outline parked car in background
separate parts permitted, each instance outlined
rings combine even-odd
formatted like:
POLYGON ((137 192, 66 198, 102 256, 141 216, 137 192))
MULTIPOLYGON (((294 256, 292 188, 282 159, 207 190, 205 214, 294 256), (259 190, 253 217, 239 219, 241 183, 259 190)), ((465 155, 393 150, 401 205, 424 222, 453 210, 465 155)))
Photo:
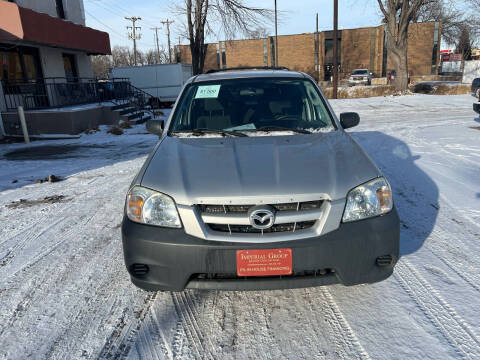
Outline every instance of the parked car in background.
POLYGON ((475 78, 472 82, 472 89, 471 87, 472 93, 473 95, 480 100, 480 78, 475 78))
POLYGON ((237 70, 203 74, 190 79, 184 88, 167 123, 157 120, 147 121, 147 129, 161 138, 132 183, 127 195, 122 230, 125 263, 133 283, 143 289, 179 291, 185 288, 233 290, 249 290, 295 288, 341 283, 347 285, 378 282, 390 276, 398 259, 400 226, 389 183, 379 169, 345 130, 359 124, 359 114, 350 112, 343 113, 337 118, 322 91, 311 77, 303 73, 283 70, 237 70))
POLYGON ((362 85, 371 85, 371 81, 373 74, 367 69, 355 69, 351 74, 349 80, 349 86, 362 85))

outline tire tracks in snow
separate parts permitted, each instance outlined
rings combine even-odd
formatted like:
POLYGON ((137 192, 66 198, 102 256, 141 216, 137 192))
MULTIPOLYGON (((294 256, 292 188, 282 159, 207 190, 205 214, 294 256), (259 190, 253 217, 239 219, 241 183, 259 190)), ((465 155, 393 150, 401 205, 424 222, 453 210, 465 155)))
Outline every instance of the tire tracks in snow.
POLYGON ((202 329, 201 324, 199 325, 197 321, 200 318, 198 313, 195 308, 194 300, 189 289, 182 292, 172 292, 171 294, 178 317, 181 319, 184 331, 191 347, 195 354, 195 359, 215 359, 216 351, 210 337, 206 337, 202 329))
MULTIPOLYGON (((16 253, 20 251, 26 247, 30 242, 36 240, 44 234, 53 229, 59 224, 65 221, 66 217, 62 217, 52 223, 50 217, 45 217, 44 221, 40 221, 28 228, 27 233, 23 236, 17 241, 14 240, 20 235, 15 236, 10 239, 12 243, 15 243, 11 247, 6 250, 6 252, 2 258, 0 258, 0 267, 6 266, 16 255, 16 253)), ((7 242, 8 240, 4 241, 7 242)))
POLYGON ((458 315, 453 307, 445 300, 440 295, 420 273, 404 258, 397 263, 394 275, 402 287, 406 292, 415 302, 422 312, 432 323, 439 332, 459 355, 469 358, 480 358, 480 340, 471 327, 458 315))
POLYGON ((458 255, 459 251, 454 247, 449 244, 448 240, 443 233, 435 229, 432 233, 434 236, 442 240, 442 246, 437 245, 436 242, 434 246, 433 242, 427 241, 427 247, 433 255, 439 259, 442 262, 458 276, 469 285, 477 291, 480 292, 480 277, 472 275, 473 274, 478 273, 478 269, 470 264, 465 263, 466 259, 461 259, 464 260, 460 262, 461 266, 457 265, 457 263, 450 260, 446 257, 441 255, 439 251, 447 251, 449 255, 458 255))
POLYGON ((145 319, 157 295, 157 292, 151 292, 146 297, 144 306, 137 312, 136 319, 127 324, 125 321, 126 317, 127 308, 125 308, 121 316, 117 321, 110 335, 108 336, 106 341, 98 356, 99 359, 125 359, 131 349, 131 346, 145 319))
POLYGON ((345 318, 334 298, 328 289, 324 286, 318 288, 328 306, 329 311, 327 315, 327 320, 337 336, 340 336, 342 340, 340 348, 340 354, 346 349, 350 350, 340 358, 347 359, 352 358, 370 360, 370 356, 369 355, 361 344, 355 333, 345 318))

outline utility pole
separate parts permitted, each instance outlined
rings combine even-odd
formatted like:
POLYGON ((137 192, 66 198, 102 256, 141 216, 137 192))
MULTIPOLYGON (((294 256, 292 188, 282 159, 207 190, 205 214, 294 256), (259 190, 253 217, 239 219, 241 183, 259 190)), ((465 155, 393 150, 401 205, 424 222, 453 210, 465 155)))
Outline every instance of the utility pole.
POLYGON ((160 64, 160 54, 159 43, 158 30, 161 28, 157 27, 154 27, 150 29, 155 31, 156 48, 157 54, 157 64, 160 64))
POLYGON ((169 62, 170 63, 172 63, 171 44, 170 39, 170 24, 174 23, 174 21, 169 21, 169 19, 160 22, 164 25, 166 25, 167 30, 168 44, 169 62))
POLYGON ((132 26, 127 26, 127 30, 131 29, 132 33, 128 33, 129 39, 133 40, 134 48, 134 65, 137 66, 137 52, 136 41, 141 39, 141 34, 136 34, 136 30, 141 30, 141 27, 139 27, 135 26, 136 21, 143 20, 139 17, 125 17, 126 20, 132 21, 132 26))
POLYGON ((317 76, 317 84, 320 80, 320 64, 319 57, 320 59, 319 52, 320 54, 319 34, 319 22, 318 13, 316 13, 316 24, 315 43, 315 64, 316 68, 315 69, 317 76))
POLYGON ((334 0, 334 16, 333 45, 333 53, 334 51, 333 58, 333 99, 337 99, 338 93, 338 0, 334 0))
POLYGON ((278 30, 277 11, 277 0, 274 1, 275 7, 275 66, 278 67, 278 30))

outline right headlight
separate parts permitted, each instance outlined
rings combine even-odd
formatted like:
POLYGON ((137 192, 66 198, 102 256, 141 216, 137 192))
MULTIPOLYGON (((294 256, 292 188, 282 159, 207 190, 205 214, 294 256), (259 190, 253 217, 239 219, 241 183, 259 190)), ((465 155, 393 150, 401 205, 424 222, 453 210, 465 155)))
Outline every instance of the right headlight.
POLYGON ((128 218, 135 222, 171 228, 181 228, 181 223, 174 200, 170 197, 164 194, 139 186, 134 186, 127 195, 126 212, 128 218))
POLYGON ((343 222, 350 222, 377 216, 385 214, 391 211, 393 207, 393 199, 390 185, 384 177, 379 177, 353 189, 348 193, 346 205, 343 217, 343 222))

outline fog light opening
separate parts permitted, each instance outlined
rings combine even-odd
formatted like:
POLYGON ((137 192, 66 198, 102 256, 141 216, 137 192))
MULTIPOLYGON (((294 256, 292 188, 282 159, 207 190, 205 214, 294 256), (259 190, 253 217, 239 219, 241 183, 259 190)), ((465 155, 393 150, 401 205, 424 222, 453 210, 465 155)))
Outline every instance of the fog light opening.
POLYGON ((376 265, 380 267, 384 267, 391 266, 394 262, 394 257, 391 255, 385 255, 377 257, 376 261, 376 265))
POLYGON ((130 272, 135 276, 144 276, 149 272, 149 268, 148 265, 144 264, 134 264, 130 266, 130 272))

